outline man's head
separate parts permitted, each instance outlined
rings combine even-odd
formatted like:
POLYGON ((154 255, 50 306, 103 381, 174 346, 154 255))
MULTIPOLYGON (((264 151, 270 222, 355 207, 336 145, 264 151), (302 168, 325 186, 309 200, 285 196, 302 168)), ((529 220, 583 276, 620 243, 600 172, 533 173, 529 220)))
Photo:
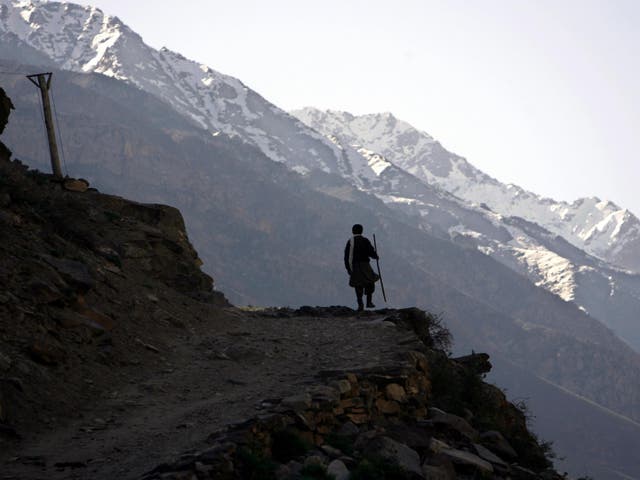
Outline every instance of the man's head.
POLYGON ((363 232, 363 226, 359 224, 355 224, 352 228, 352 233, 355 235, 362 234, 363 232))

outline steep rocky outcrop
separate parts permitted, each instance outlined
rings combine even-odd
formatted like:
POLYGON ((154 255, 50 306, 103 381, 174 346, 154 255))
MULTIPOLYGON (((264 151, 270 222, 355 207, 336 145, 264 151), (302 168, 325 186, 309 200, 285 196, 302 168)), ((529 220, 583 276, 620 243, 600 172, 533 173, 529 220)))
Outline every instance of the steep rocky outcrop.
POLYGON ((8 98, 4 89, 0 88, 0 134, 3 133, 8 121, 9 116, 11 111, 14 107, 9 97, 8 98))
MULTIPOLYGON (((0 356, 0 419, 1 431, 18 433, 36 430, 51 419, 71 414, 76 406, 94 398, 93 387, 84 380, 97 377, 97 384, 109 384, 115 374, 114 367, 131 361, 131 352, 147 349, 186 327, 178 312, 202 304, 227 305, 223 295, 213 291, 213 279, 199 269, 201 263, 187 236, 180 211, 164 205, 146 205, 99 193, 93 189, 80 193, 73 191, 74 181, 58 182, 51 176, 29 170, 18 161, 10 161, 8 151, 0 144, 0 356)), ((0 105, 10 105, 1 91, 0 105)), ((2 109, 2 121, 6 121, 7 109, 2 109)))

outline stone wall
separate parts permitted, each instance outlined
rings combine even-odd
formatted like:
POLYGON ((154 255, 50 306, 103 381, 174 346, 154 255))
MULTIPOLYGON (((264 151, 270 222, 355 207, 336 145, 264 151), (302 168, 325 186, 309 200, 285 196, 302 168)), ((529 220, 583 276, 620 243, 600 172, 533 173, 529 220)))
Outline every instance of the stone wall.
MULTIPOLYGON (((182 456, 177 462, 159 466, 143 478, 148 479, 210 479, 263 478, 267 479, 334 478, 340 480, 351 478, 432 478, 445 479, 481 477, 525 479, 546 479, 561 478, 551 467, 544 450, 527 430, 525 415, 508 401, 500 390, 481 381, 481 375, 490 368, 487 355, 479 354, 451 360, 443 352, 425 347, 422 351, 410 351, 396 366, 347 371, 320 371, 318 382, 297 395, 277 400, 265 400, 260 405, 261 413, 252 419, 209 436, 210 449, 182 456), (467 404, 479 412, 464 407, 464 418, 439 408, 444 400, 455 407, 467 404), (443 373, 450 379, 450 392, 445 391, 448 387, 432 382, 443 373), (482 405, 473 405, 480 398, 484 399, 482 405), (465 398, 452 399, 451 395, 459 395, 465 398), (459 388, 466 381, 469 385, 459 388)), ((399 324, 418 326, 426 315, 415 308, 391 312, 387 320, 399 324)))

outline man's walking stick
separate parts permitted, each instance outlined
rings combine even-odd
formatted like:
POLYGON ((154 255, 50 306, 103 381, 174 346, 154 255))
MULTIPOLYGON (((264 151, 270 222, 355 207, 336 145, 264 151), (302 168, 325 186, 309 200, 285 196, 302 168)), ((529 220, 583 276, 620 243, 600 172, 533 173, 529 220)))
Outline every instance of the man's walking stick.
MULTIPOLYGON (((380 280, 380 284, 383 296, 385 303, 387 303, 387 300, 383 282, 381 272, 380 270, 379 259, 376 259, 377 266, 379 278, 380 280)), ((374 244, 374 248, 377 255, 377 247, 376 238, 375 234, 373 234, 374 244)))

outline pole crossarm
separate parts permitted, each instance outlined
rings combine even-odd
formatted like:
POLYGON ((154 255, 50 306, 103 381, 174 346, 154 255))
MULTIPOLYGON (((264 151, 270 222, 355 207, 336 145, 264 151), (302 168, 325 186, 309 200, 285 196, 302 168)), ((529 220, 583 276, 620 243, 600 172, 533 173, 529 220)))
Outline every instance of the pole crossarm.
POLYGON ((48 76, 47 81, 47 89, 51 88, 50 87, 51 80, 52 76, 52 72, 44 72, 46 73, 34 74, 25 76, 37 87, 40 88, 40 86, 38 82, 33 79, 37 78, 42 75, 48 76))

